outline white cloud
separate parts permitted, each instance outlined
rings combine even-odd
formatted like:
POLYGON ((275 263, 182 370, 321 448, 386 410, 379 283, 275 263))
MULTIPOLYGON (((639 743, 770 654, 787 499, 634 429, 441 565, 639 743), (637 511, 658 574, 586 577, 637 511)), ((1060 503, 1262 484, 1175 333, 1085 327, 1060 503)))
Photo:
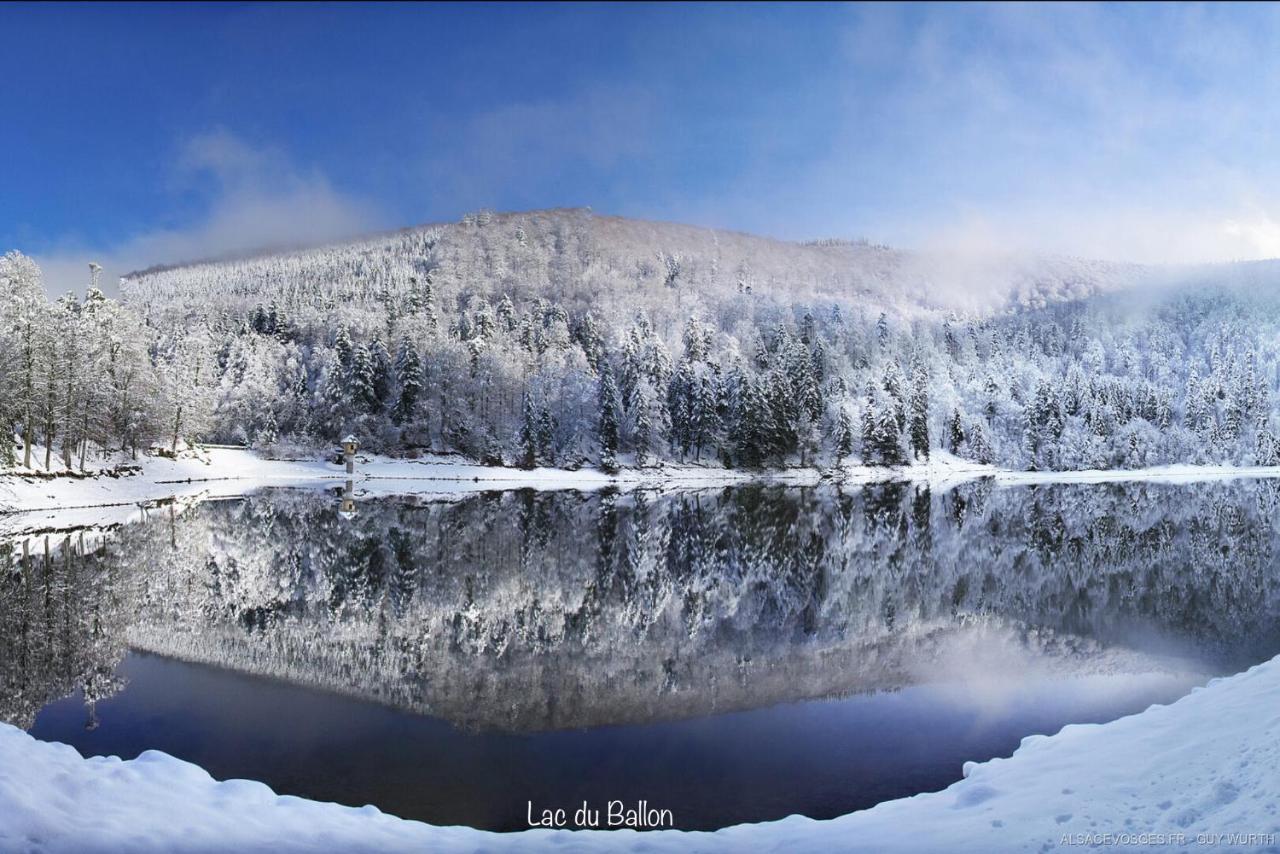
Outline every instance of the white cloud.
POLYGON ((1047 252, 1117 260, 1173 263, 1263 258, 1280 256, 1280 170, 1269 153, 1280 127, 1273 94, 1280 83, 1280 58, 1271 47, 1280 31, 1280 14, 1273 8, 1150 7, 997 5, 919 11, 919 7, 857 6, 843 41, 850 75, 839 110, 846 124, 830 154, 801 169, 783 204, 773 204, 780 222, 761 217, 773 230, 794 233, 797 209, 810 232, 871 235, 905 247, 1047 252), (864 86, 869 73, 878 83, 864 86))
POLYGON ((169 180, 175 189, 208 187, 208 202, 203 214, 187 225, 138 233, 112 246, 88 246, 66 242, 51 251, 35 256, 44 271, 47 289, 52 293, 83 290, 88 280, 88 263, 94 260, 103 266, 102 281, 112 292, 120 275, 150 266, 222 256, 276 246, 310 244, 346 237, 386 225, 374 205, 340 192, 321 173, 301 171, 280 152, 254 147, 223 129, 191 138, 183 145, 169 180))

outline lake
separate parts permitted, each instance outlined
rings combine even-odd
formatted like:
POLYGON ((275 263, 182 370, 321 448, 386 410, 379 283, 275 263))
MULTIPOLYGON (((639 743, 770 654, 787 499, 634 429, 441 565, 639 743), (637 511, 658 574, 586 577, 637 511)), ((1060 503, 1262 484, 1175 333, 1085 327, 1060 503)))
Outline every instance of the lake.
POLYGON ((528 809, 602 807, 610 799, 670 810, 676 827, 702 830, 799 814, 827 818, 956 782, 963 762, 1010 755, 1023 737, 1133 713, 1280 653, 1280 559, 1275 522, 1280 483, 1261 479, 1198 484, 1045 485, 1002 488, 982 479, 939 491, 904 483, 861 488, 750 486, 680 492, 491 492, 444 500, 393 498, 361 501, 353 518, 339 514, 336 494, 276 489, 237 499, 152 508, 145 522, 111 528, 41 532, 0 545, 0 719, 86 753, 131 757, 153 747, 199 764, 216 777, 261 779, 279 792, 382 809, 408 818, 506 831, 526 828, 528 809))

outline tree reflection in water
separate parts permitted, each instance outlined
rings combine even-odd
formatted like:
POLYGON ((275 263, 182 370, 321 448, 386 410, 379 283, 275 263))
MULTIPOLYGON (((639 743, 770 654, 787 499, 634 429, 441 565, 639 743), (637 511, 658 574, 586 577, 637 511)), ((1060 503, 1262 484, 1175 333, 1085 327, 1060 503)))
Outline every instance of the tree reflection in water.
POLYGON ((0 718, 27 728, 42 705, 82 689, 89 705, 119 689, 113 670, 129 647, 298 683, 439 716, 466 727, 527 731, 658 720, 909 685, 1011 660, 982 652, 995 647, 1055 672, 1233 671, 1280 651, 1274 517, 1278 485, 1272 481, 1195 484, 1065 485, 1000 489, 980 480, 941 493, 902 483, 863 488, 748 486, 678 493, 492 492, 446 501, 391 499, 362 502, 357 516, 341 516, 330 496, 305 491, 269 491, 242 499, 168 509, 106 535, 77 531, 37 534, 0 544, 0 718))

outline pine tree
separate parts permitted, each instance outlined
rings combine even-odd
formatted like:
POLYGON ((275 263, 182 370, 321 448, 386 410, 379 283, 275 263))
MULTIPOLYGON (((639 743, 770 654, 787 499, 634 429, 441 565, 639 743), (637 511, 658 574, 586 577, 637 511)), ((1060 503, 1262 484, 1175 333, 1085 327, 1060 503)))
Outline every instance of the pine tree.
POLYGON ((682 339, 684 351, 684 359, 691 362, 704 361, 709 354, 712 341, 711 331, 706 325, 696 318, 691 318, 686 322, 682 339))
POLYGON ((1264 427, 1258 430, 1255 441, 1254 465, 1267 467, 1280 466, 1280 440, 1269 430, 1264 427))
POLYGON ((504 332, 509 334, 517 329, 516 314, 514 305, 509 295, 504 293, 497 307, 496 311, 499 327, 504 332))
POLYGON ((693 402, 692 432, 695 460, 700 460, 704 447, 714 445, 721 431, 721 418, 720 411, 722 395, 720 384, 718 366, 708 366, 702 371, 697 383, 696 392, 693 402))
POLYGON ((477 300, 474 312, 472 337, 481 341, 487 341, 493 338, 496 331, 496 323, 493 310, 486 298, 480 296, 477 300))
POLYGON ((637 387, 636 401, 632 407, 634 414, 633 440, 637 464, 642 465, 646 464, 654 450, 655 440, 655 430, 652 418, 647 392, 647 384, 637 387))
POLYGON ((864 464, 871 465, 875 464, 876 458, 876 430, 879 419, 879 413, 873 387, 868 386, 860 423, 860 442, 864 464))
POLYGON ((899 431, 905 430, 907 423, 907 395, 905 389, 905 380, 900 366, 896 360, 889 362, 884 373, 883 384, 884 391, 888 394, 891 410, 899 431))
POLYGON ((362 344, 356 347, 352 359, 352 367, 350 375, 351 399, 360 411, 371 414, 378 411, 380 404, 377 394, 374 360, 368 347, 362 344))
POLYGON ((961 416, 958 408, 954 410, 948 425, 948 436, 947 447, 954 454, 959 455, 961 447, 964 443, 966 438, 965 432, 962 425, 961 416))
POLYGON ((537 468, 539 451, 539 413, 530 392, 525 391, 523 396, 521 425, 518 438, 519 452, 519 467, 526 469, 537 468))
POLYGON ((906 462, 902 452, 899 428, 895 417, 890 410, 882 410, 876 422, 873 437, 874 457, 879 464, 887 466, 898 466, 906 462))
POLYGON ((335 340, 334 348, 340 369, 345 374, 349 376, 354 366, 354 350, 348 329, 345 325, 340 327, 335 340))
POLYGON ((926 461, 929 456, 928 413, 928 392, 927 388, 928 378, 922 363, 917 362, 913 370, 910 410, 909 432, 912 455, 917 459, 923 457, 926 461))
POLYGON ((320 392, 320 400, 323 411, 321 428, 325 434, 332 438, 340 437, 350 430, 348 425, 351 409, 350 384, 347 374, 342 370, 338 354, 335 352, 330 354, 323 369, 323 382, 320 392))
POLYGON ((599 438, 601 450, 601 468, 605 471, 611 473, 617 470, 618 466, 616 458, 619 444, 619 423, 621 408, 618 392, 607 360, 602 359, 600 363, 600 375, 598 391, 599 417, 599 438))
POLYGON ((400 392, 392 412, 393 420, 398 426, 415 419, 418 402, 422 393, 422 366, 421 359, 411 340, 406 337, 402 340, 397 361, 397 370, 400 392))
POLYGON ((587 312, 577 326, 575 336, 593 372, 599 373, 604 355, 604 338, 598 326, 591 313, 587 312))
POLYGON ((390 396, 393 377, 391 359, 390 355, 384 343, 379 338, 375 338, 369 346, 369 353, 372 370, 371 384, 373 395, 373 402, 372 411, 376 413, 381 410, 390 396))
POLYGON ((838 459, 842 461, 854 452, 854 426, 852 417, 847 407, 841 407, 838 415, 834 443, 838 459))
POLYGON ((536 432, 537 447, 539 462, 545 465, 552 465, 556 462, 553 446, 556 423, 545 401, 539 409, 536 432))
POLYGON ((802 402, 794 398, 790 381, 782 369, 775 368, 766 375, 762 391, 767 415, 762 425, 763 452, 781 462, 797 448, 797 425, 800 420, 802 402))
POLYGON ((696 383, 692 363, 687 360, 683 360, 671 378, 667 388, 667 408, 670 418, 670 431, 669 435, 672 448, 678 450, 682 459, 693 443, 694 398, 696 383))
POLYGON ((429 272, 423 279, 421 290, 421 314, 425 319, 429 330, 434 333, 438 328, 439 322, 435 303, 432 279, 429 272))
POLYGON ((966 441, 970 458, 981 464, 991 464, 994 460, 994 454, 987 436, 986 427, 980 422, 976 422, 970 426, 966 436, 966 441))
POLYGON ((761 428, 766 415, 755 379, 739 364, 734 366, 729 379, 729 441, 736 464, 748 467, 756 467, 762 464, 764 455, 761 428))

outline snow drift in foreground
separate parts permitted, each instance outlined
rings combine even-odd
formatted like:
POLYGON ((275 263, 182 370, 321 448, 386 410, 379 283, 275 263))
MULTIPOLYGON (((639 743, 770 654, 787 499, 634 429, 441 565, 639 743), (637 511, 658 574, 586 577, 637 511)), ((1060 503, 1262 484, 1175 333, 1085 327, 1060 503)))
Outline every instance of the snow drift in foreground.
POLYGON ((387 851, 648 851, 1040 851, 1074 846, 1107 848, 1156 845, 1180 850, 1212 843, 1221 849, 1280 850, 1280 773, 1280 661, 1279 657, 1234 677, 1217 680, 1170 705, 1101 725, 1071 725, 1054 736, 1029 736, 1011 758, 966 765, 966 778, 941 792, 917 795, 828 821, 791 817, 777 822, 738 826, 711 833, 535 830, 517 834, 499 834, 395 819, 369 806, 358 809, 276 795, 264 784, 238 780, 217 782, 198 767, 152 750, 126 763, 116 758, 83 758, 70 746, 40 742, 9 725, 0 725, 0 850, 37 852, 162 851, 380 852, 387 851))

